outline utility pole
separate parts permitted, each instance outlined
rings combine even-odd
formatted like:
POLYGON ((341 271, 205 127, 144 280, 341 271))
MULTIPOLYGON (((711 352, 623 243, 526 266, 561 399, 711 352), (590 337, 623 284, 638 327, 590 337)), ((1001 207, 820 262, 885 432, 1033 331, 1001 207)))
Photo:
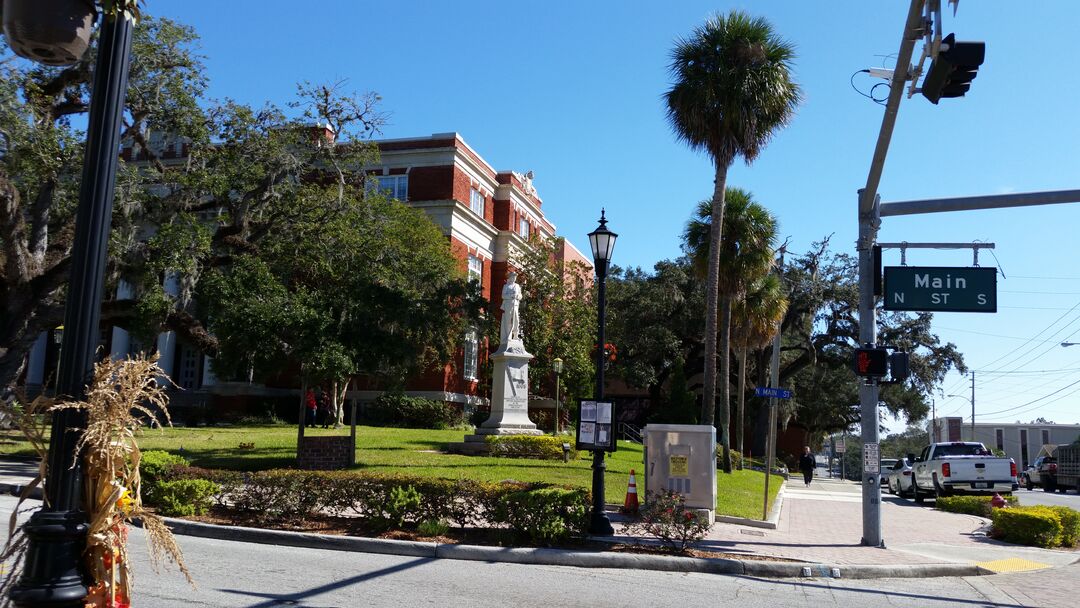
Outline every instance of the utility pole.
POLYGON ((971 372, 971 441, 976 441, 975 428, 975 372, 973 369, 971 372))
MULTIPOLYGON (((923 0, 912 0, 904 26, 895 68, 892 75, 890 91, 865 187, 858 192, 858 259, 860 292, 859 305, 859 342, 862 347, 876 347, 876 300, 874 294, 874 248, 880 222, 878 189, 905 84, 908 79, 914 45, 924 34, 924 22, 922 16, 923 0)), ((880 474, 877 470, 869 471, 864 466, 862 482, 863 545, 884 547, 881 531, 881 500, 879 484, 880 474)), ((868 378, 859 386, 863 452, 877 451, 879 446, 879 412, 878 407, 879 387, 877 378, 868 378)))
MULTIPOLYGON (((891 76, 890 91, 865 187, 858 191, 858 239, 857 244, 860 294, 859 303, 859 347, 876 348, 876 312, 874 254, 878 229, 883 217, 892 216, 1080 202, 1080 190, 1069 190, 881 203, 878 189, 905 83, 910 79, 913 93, 921 67, 913 70, 911 63, 913 46, 918 39, 931 33, 930 13, 936 13, 940 21, 940 3, 933 0, 912 0, 904 27, 896 64, 891 76), (926 17, 922 15, 924 4, 930 8, 926 17)), ((862 482, 863 545, 884 547, 881 531, 881 503, 878 471, 868 472, 864 466, 862 482)), ((864 379, 860 387, 860 399, 863 452, 878 452, 879 446, 878 378, 864 379)), ((948 59, 942 66, 947 72, 948 97, 962 96, 967 89, 961 85, 974 77, 972 72, 982 63, 981 50, 973 65, 965 65, 961 71, 967 73, 967 78, 958 78, 953 82, 954 67, 948 59)), ((974 387, 971 398, 973 411, 972 420, 974 426, 974 387)), ((938 40, 933 44, 934 54, 942 41, 938 40)))
POLYGON ((938 435, 937 432, 936 405, 936 400, 932 396, 932 417, 930 437, 930 443, 936 443, 938 435))

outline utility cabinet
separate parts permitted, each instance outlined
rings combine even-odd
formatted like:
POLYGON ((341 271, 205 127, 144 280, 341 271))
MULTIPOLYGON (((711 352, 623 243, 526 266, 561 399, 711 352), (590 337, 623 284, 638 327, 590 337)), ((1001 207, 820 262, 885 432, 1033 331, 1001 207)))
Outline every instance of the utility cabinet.
POLYGON ((687 507, 693 508, 711 524, 715 521, 715 508, 717 496, 716 475, 716 429, 711 425, 688 425, 652 424, 646 426, 644 430, 645 486, 647 492, 668 489, 679 493, 685 497, 687 507))

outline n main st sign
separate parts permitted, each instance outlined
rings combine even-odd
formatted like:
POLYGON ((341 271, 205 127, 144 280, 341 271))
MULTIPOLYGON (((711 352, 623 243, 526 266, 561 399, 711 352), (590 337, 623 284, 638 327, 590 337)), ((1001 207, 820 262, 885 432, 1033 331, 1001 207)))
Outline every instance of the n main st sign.
POLYGON ((996 295, 996 268, 962 267, 918 267, 901 266, 884 268, 884 310, 896 311, 997 312, 996 295))

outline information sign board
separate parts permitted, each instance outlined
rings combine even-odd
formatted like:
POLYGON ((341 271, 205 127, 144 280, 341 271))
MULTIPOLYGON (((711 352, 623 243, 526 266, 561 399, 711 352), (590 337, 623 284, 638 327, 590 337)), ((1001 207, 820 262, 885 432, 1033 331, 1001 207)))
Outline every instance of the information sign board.
POLYGON ((577 450, 600 450, 614 453, 616 449, 614 422, 615 417, 614 406, 612 402, 589 400, 582 400, 579 404, 579 419, 576 446, 577 450))

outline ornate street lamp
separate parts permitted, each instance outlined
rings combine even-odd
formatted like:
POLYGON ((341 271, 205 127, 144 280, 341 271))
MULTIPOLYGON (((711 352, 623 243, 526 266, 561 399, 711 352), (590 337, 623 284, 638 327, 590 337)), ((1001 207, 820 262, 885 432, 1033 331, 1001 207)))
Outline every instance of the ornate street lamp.
POLYGON ((553 428, 553 434, 558 435, 560 431, 559 401, 560 385, 560 376, 563 370, 563 361, 560 357, 553 360, 553 370, 556 375, 555 411, 555 416, 553 428))
MULTIPOLYGON (((594 261, 594 267, 598 282, 598 330, 596 360, 597 372, 596 401, 604 400, 605 337, 606 277, 614 246, 618 235, 608 230, 603 208, 598 228, 588 234, 594 261)), ((604 510, 604 477, 606 470, 603 450, 593 450, 593 475, 592 486, 593 502, 589 530, 590 534, 606 536, 614 534, 614 530, 604 510)))
MULTIPOLYGON (((78 400, 85 398, 85 387, 91 377, 98 336, 116 171, 119 160, 121 118, 124 110, 133 28, 132 20, 122 10, 118 16, 103 15, 93 79, 85 156, 79 196, 56 391, 57 396, 78 400)), ((66 409, 53 413, 45 489, 46 505, 32 515, 25 529, 29 540, 22 576, 9 594, 16 606, 82 607, 87 592, 81 558, 86 545, 87 519, 81 508, 82 466, 75 459, 75 447, 80 435, 74 430, 86 425, 81 411, 66 409)))

